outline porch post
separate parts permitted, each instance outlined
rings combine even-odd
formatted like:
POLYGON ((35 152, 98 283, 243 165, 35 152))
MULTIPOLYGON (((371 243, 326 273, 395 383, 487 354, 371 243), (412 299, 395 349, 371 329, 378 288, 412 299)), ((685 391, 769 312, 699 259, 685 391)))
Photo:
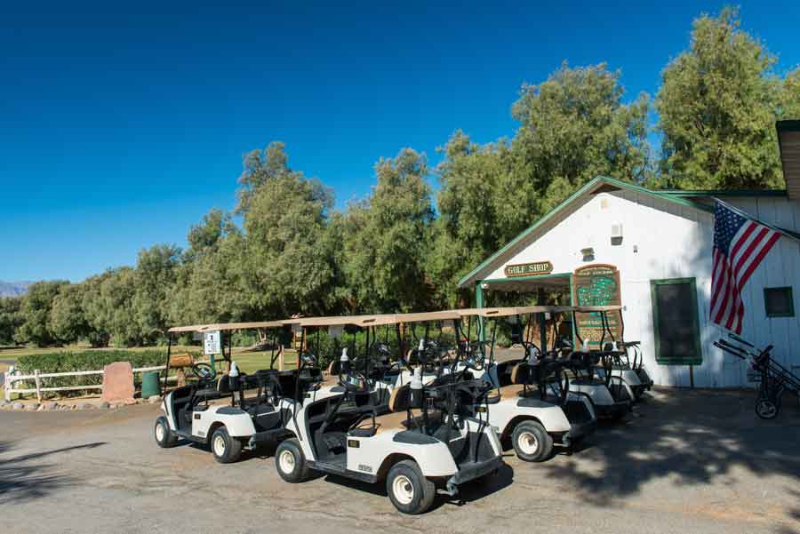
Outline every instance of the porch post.
MULTIPOLYGON (((475 294, 476 304, 475 303, 476 308, 484 308, 484 297, 482 285, 482 281, 477 281, 476 284, 475 294)), ((479 340, 481 342, 485 342, 485 337, 483 317, 478 316, 479 340)))

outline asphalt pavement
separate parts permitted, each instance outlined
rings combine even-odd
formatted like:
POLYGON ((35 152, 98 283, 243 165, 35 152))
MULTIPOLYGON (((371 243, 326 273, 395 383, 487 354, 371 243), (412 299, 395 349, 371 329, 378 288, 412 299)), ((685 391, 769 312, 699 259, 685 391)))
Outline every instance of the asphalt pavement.
POLYGON ((489 484, 466 487, 460 502, 439 498, 429 514, 413 517, 397 514, 382 488, 325 476, 292 486, 278 477, 270 450, 261 450, 232 465, 218 465, 207 450, 190 444, 163 451, 152 440, 152 426, 158 412, 158 405, 138 405, 110 411, 32 412, 0 411, 0 516, 7 533, 148 533, 157 532, 218 533, 291 532, 321 534, 364 532, 514 532, 569 532, 573 534, 800 533, 800 410, 796 399, 785 400, 783 412, 776 421, 759 421, 753 412, 754 397, 750 393, 659 390, 649 397, 625 423, 602 427, 576 454, 559 454, 544 464, 527 464, 508 454, 505 467, 489 484))

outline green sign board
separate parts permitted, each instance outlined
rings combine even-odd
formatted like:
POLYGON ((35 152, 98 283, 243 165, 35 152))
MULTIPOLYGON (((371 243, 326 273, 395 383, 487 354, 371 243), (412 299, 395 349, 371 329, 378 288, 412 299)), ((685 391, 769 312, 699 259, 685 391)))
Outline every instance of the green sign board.
POLYGON ((504 270, 506 277, 513 277, 537 275, 543 275, 551 273, 553 269, 552 263, 548 261, 537 262, 511 265, 507 265, 504 270))
MULTIPOLYGON (((576 269, 573 275, 574 301, 577 306, 596 306, 621 305, 619 272, 615 266, 599 264, 586 266, 576 269)), ((602 315, 598 312, 591 313, 576 313, 576 330, 581 339, 588 342, 592 348, 599 348, 601 338, 611 342, 611 335, 607 330, 604 337, 602 315)), ((607 327, 612 332, 614 340, 621 340, 622 328, 620 317, 621 312, 608 312, 605 314, 608 322, 607 327)))

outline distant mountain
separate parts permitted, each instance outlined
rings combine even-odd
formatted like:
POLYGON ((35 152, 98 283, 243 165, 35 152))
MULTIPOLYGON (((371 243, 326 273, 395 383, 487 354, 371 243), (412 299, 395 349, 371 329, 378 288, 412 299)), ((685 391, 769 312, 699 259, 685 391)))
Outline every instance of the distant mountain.
POLYGON ((33 282, 6 282, 0 281, 0 297, 4 297, 17 296, 22 295, 26 293, 28 286, 33 282))

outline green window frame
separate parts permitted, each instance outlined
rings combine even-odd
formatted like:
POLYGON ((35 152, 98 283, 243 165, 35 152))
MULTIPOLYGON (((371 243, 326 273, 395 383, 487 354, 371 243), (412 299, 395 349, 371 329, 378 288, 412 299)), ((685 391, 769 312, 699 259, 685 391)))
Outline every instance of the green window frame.
POLYGON ((698 365, 702 364, 703 355, 701 346, 696 283, 696 279, 693 277, 689 278, 679 278, 651 280, 651 297, 655 345, 655 353, 657 363, 663 365, 698 365), (692 318, 695 335, 694 342, 695 355, 691 357, 671 354, 663 354, 662 348, 660 342, 659 322, 660 312, 658 308, 657 293, 657 287, 669 284, 689 284, 692 301, 694 305, 690 308, 693 310, 692 318))
POLYGON ((779 287, 764 287, 764 299, 765 313, 768 318, 791 317, 795 316, 792 286, 783 286, 779 287), (786 291, 788 294, 789 311, 785 312, 770 312, 768 305, 768 293, 771 291, 786 291))

